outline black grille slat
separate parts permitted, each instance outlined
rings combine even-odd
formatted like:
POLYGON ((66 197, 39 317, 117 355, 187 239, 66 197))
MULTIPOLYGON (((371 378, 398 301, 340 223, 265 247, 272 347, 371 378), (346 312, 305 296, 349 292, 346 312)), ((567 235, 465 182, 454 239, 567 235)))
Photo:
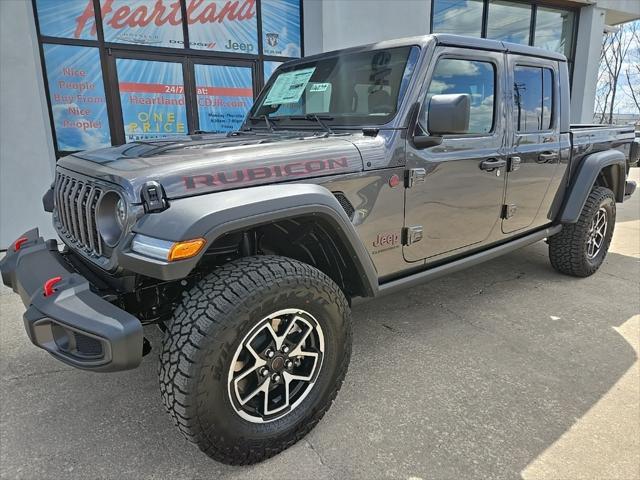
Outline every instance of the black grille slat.
POLYGON ((59 173, 57 173, 57 178, 55 194, 56 196, 56 201, 55 210, 58 221, 62 230, 64 229, 63 214, 63 207, 62 192, 64 184, 66 181, 66 177, 59 173))
POLYGON ((69 178, 65 184, 63 191, 63 208, 65 223, 65 227, 68 237, 71 233, 71 223, 69 207, 69 201, 68 196, 73 186, 73 179, 69 178))
POLYGON ((77 216, 77 197, 78 191, 82 188, 83 184, 79 181, 76 181, 73 186, 70 193, 69 206, 70 213, 71 219, 71 226, 73 238, 77 240, 80 238, 78 221, 77 216))
POLYGON ((97 245, 94 239, 94 225, 95 221, 94 212, 95 211, 92 207, 94 199, 97 193, 97 189, 93 188, 90 192, 87 199, 87 204, 85 210, 87 230, 88 242, 90 250, 95 251, 97 245))
POLYGON ((91 215, 94 221, 94 226, 93 230, 94 238, 94 243, 96 244, 99 255, 102 255, 103 250, 101 238, 98 232, 97 227, 96 220, 95 222, 96 216, 96 208, 97 204, 101 197, 103 192, 100 189, 96 188, 96 193, 93 204, 91 206, 91 215))
POLYGON ((63 178, 61 174, 58 173, 56 176, 55 186, 54 191, 55 205, 53 206, 58 207, 60 204, 60 186, 62 182, 63 178))
POLYGON ((87 239, 86 230, 86 216, 85 216, 83 203, 85 203, 85 197, 89 189, 91 188, 88 183, 83 185, 83 186, 78 193, 77 198, 77 203, 76 212, 79 229, 81 243, 86 247, 88 243, 87 239))
POLYGON ((66 181, 66 177, 60 174, 58 174, 60 178, 58 186, 57 194, 56 211, 57 217, 62 229, 64 229, 63 212, 64 207, 63 206, 62 193, 63 187, 66 181))
POLYGON ((88 180, 75 178, 70 175, 58 171, 56 175, 55 190, 57 226, 59 233, 70 240, 75 245, 91 254, 102 256, 104 252, 102 241, 97 229, 95 216, 97 204, 104 191, 88 180))

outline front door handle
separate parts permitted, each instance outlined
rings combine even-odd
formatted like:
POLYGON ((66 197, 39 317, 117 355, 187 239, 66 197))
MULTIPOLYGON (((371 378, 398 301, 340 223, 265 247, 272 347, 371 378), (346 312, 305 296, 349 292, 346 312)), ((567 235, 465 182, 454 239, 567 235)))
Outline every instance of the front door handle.
POLYGON ((488 172, 492 172, 505 166, 507 162, 503 159, 490 158, 485 160, 480 163, 480 169, 488 172))
POLYGON ((548 151, 546 152, 540 153, 538 156, 538 163, 549 163, 553 162, 558 159, 558 154, 555 152, 548 151))

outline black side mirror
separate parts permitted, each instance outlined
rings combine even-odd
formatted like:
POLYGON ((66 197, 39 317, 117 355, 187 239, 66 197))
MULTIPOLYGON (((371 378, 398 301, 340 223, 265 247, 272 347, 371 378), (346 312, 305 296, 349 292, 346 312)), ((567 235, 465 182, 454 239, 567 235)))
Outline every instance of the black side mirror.
POLYGON ((422 149, 438 145, 442 143, 442 137, 440 136, 422 135, 418 135, 413 137, 413 145, 418 149, 422 149))
POLYGON ((470 96, 466 94, 441 94, 432 96, 429 102, 428 113, 428 130, 431 135, 415 135, 412 140, 413 144, 415 148, 422 149, 438 145, 442 143, 442 136, 448 134, 466 133, 469 127, 470 107, 470 96))
POLYGON ((433 135, 460 134, 468 132, 469 127, 470 109, 470 95, 466 94, 442 94, 435 95, 430 99, 428 113, 428 130, 433 135))

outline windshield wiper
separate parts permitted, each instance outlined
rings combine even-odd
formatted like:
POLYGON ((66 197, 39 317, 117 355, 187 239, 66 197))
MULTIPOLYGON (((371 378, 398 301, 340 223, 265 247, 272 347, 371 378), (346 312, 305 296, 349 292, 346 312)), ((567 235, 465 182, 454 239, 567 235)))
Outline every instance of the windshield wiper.
POLYGON ((290 116, 287 118, 294 120, 303 120, 316 121, 325 131, 327 135, 331 135, 335 132, 322 120, 333 120, 333 117, 329 116, 319 116, 316 114, 307 114, 303 116, 290 116))
POLYGON ((263 116, 255 117, 249 117, 250 122, 251 121, 255 121, 264 120, 266 124, 267 127, 271 133, 275 132, 275 130, 274 126, 272 122, 274 122, 277 120, 281 120, 278 118, 274 118, 270 119, 268 115, 261 115, 263 116))

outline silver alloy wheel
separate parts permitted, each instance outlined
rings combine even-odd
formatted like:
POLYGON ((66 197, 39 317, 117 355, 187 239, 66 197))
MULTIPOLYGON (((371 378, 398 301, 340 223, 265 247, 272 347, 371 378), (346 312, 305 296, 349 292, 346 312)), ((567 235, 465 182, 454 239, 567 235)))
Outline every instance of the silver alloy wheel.
POLYGON ((587 240, 587 258, 592 259, 596 257, 600 252, 604 243, 604 240, 606 235, 608 222, 607 217, 607 212, 605 208, 601 207, 596 214, 590 225, 587 240))
POLYGON ((232 359, 228 375, 228 392, 231 403, 236 413, 244 419, 256 423, 265 423, 282 417, 298 406, 311 391, 322 366, 324 351, 324 336, 321 326, 313 316, 307 312, 299 309, 284 309, 276 312, 262 319, 242 340, 232 359))

